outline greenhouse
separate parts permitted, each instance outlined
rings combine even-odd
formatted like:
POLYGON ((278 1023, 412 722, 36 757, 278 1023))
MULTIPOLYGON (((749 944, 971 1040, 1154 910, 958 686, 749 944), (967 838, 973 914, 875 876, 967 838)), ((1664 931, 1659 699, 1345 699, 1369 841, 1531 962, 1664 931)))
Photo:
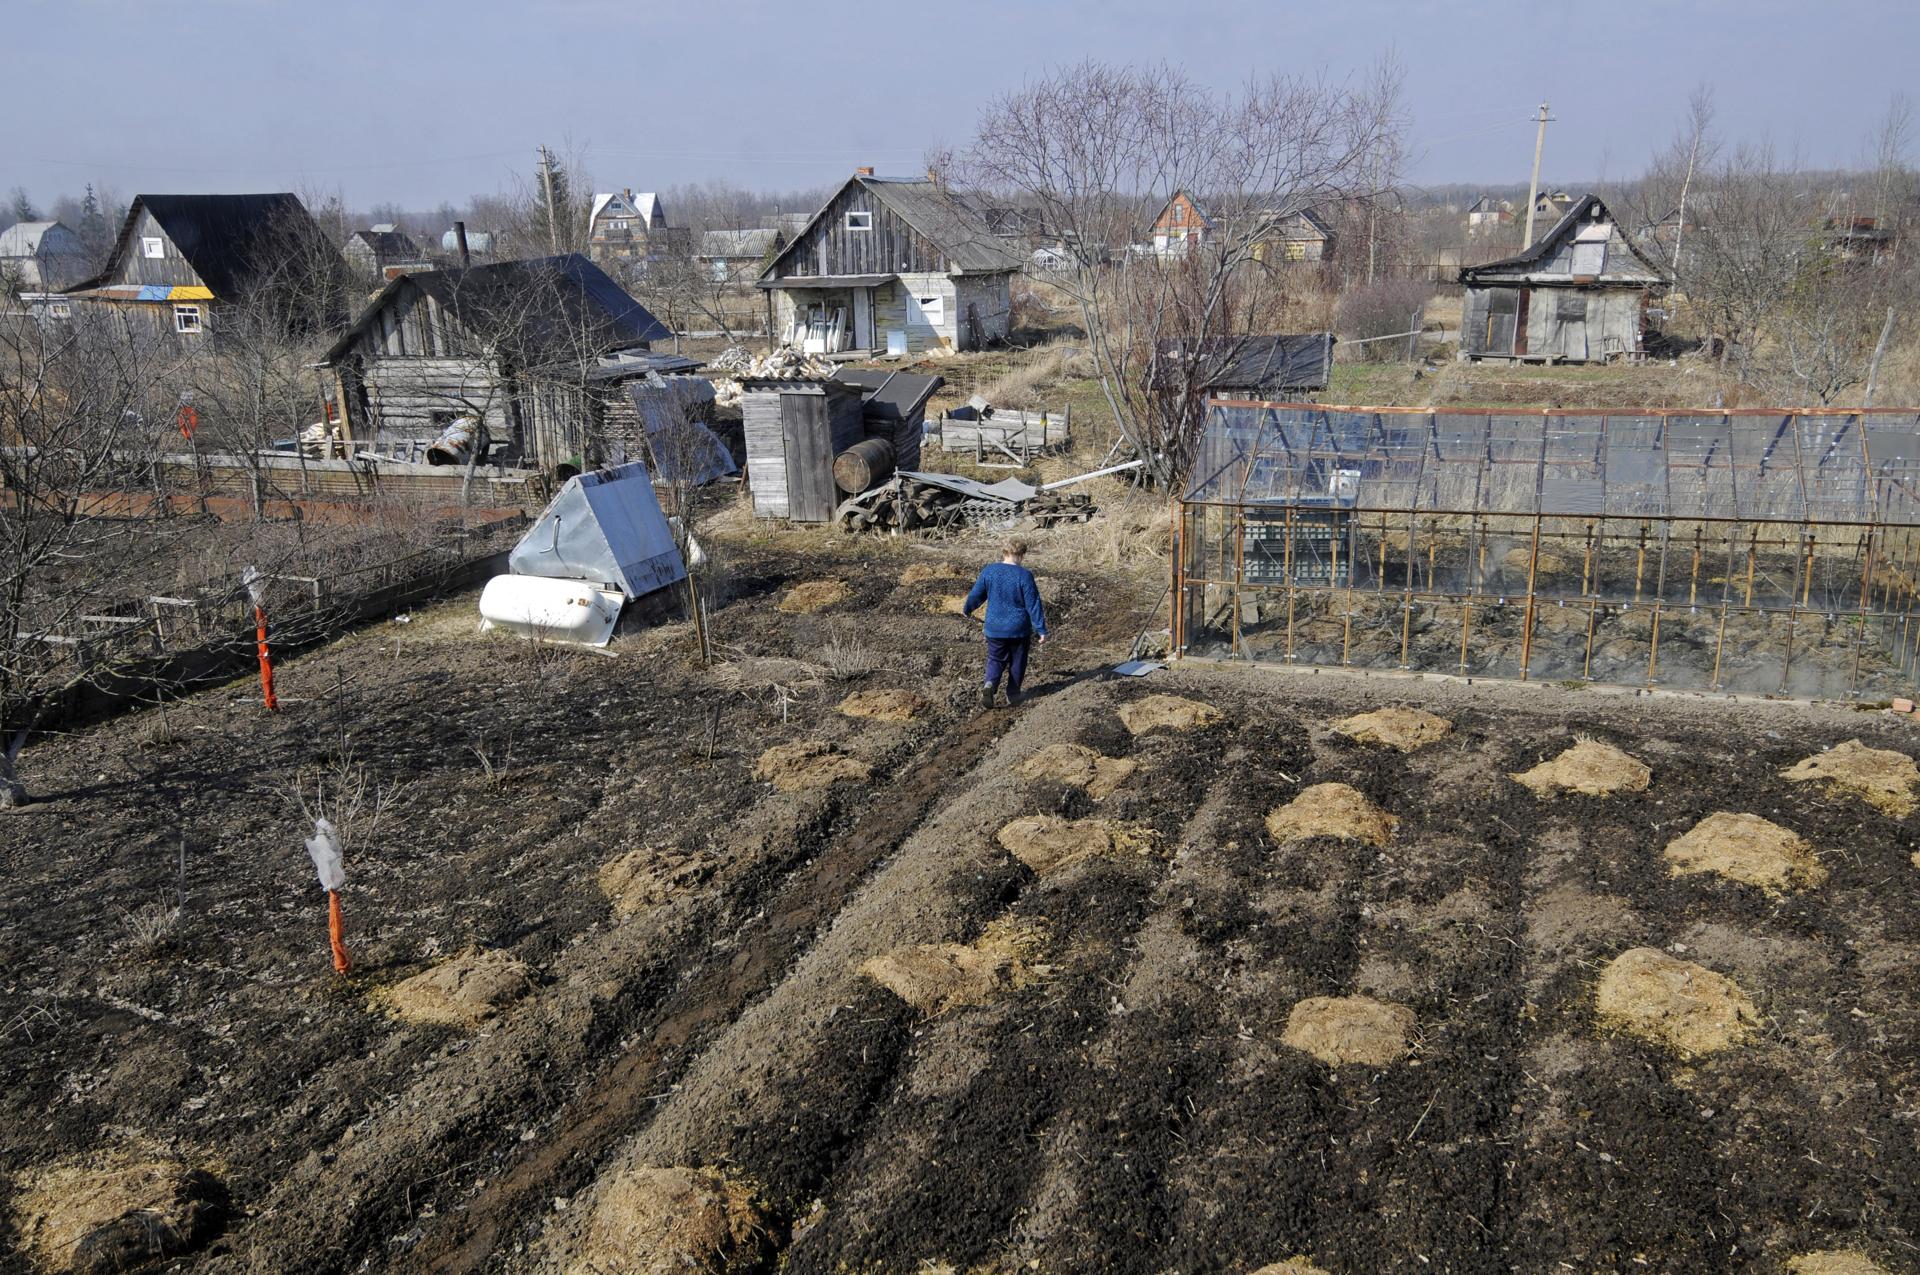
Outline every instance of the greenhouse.
POLYGON ((1920 413, 1903 411, 1743 410, 1607 413, 1335 407, 1214 400, 1176 523, 1174 645, 1178 654, 1301 664, 1808 698, 1878 700, 1911 693, 1920 650, 1915 581, 1920 553, 1920 413))

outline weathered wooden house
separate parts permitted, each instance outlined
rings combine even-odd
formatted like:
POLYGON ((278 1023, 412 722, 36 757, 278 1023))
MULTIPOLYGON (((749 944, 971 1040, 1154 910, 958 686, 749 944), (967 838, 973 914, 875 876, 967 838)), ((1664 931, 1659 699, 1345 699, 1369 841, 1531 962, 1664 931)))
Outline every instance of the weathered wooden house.
POLYGON ((1577 201, 1551 230, 1518 255, 1458 272, 1464 289, 1460 357, 1471 360, 1490 359, 1555 362, 1592 362, 1643 357, 1646 313, 1651 298, 1668 282, 1663 271, 1631 243, 1602 201, 1590 193, 1577 201))
POLYGON ((1011 276, 1022 265, 1017 245, 996 234, 962 196, 931 179, 882 179, 863 168, 847 181, 770 264, 757 283, 768 292, 769 328, 793 345, 813 354, 858 351, 905 353, 937 348, 973 350, 1008 335, 1011 315, 1011 276))
POLYGON ((424 252, 410 236, 389 223, 354 232, 342 247, 342 256, 356 273, 364 277, 391 279, 402 273, 432 269, 432 264, 424 252))
POLYGON ((56 221, 22 221, 0 232, 0 291, 45 292, 62 290, 84 278, 89 270, 89 255, 83 241, 66 224, 56 221))
POLYGON ((196 338, 212 329, 222 308, 254 303, 292 322, 324 321, 309 303, 337 295, 341 262, 338 252, 298 198, 290 193, 231 195, 139 195, 133 201, 103 270, 65 292, 75 304, 110 306, 123 314, 143 316, 161 329, 196 338))
POLYGON ((461 417, 481 422, 503 459, 553 472, 586 469, 604 458, 606 397, 621 392, 618 376, 603 375, 607 355, 619 350, 640 350, 669 333, 650 313, 583 256, 569 255, 403 275, 387 283, 328 352, 323 363, 334 373, 351 438, 376 450, 430 443, 461 417))

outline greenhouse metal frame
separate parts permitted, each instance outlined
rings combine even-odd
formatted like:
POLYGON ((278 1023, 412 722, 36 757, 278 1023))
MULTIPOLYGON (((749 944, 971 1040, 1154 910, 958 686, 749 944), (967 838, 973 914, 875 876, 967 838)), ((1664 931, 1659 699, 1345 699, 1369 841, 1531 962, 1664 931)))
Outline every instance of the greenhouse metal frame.
POLYGON ((1880 699, 1911 693, 1920 659, 1916 574, 1920 569, 1920 413, 1910 410, 1768 409, 1609 412, 1375 408, 1213 400, 1188 489, 1175 508, 1173 645, 1176 653, 1304 664, 1808 698, 1880 699))

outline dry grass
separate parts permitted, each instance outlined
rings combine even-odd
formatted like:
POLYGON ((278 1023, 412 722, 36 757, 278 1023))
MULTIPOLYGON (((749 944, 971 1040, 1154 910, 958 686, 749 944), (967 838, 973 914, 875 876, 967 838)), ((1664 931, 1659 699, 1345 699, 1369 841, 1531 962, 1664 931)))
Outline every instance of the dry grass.
POLYGON ((1720 974, 1652 948, 1635 948, 1621 954, 1606 967, 1596 990, 1596 1008, 1600 1021, 1656 1044, 1667 1046, 1687 1056, 1723 1050, 1747 1038, 1760 1021, 1757 1009, 1737 985, 1720 974))
POLYGON ((1035 348, 1018 359, 1007 371, 981 386, 978 392, 993 406, 1032 411, 1058 409, 1059 403, 1049 401, 1049 396, 1064 380, 1085 378, 1094 375, 1092 359, 1083 346, 1067 343, 1059 343, 1035 348))
POLYGON ((123 922, 128 934, 127 944, 135 954, 144 958, 151 959, 161 954, 168 948, 180 929, 183 916, 179 907, 160 902, 152 902, 123 915, 123 922))
POLYGON ((850 632, 836 632, 815 655, 815 662, 824 669, 832 680, 844 682, 855 680, 875 670, 881 663, 878 653, 850 632))

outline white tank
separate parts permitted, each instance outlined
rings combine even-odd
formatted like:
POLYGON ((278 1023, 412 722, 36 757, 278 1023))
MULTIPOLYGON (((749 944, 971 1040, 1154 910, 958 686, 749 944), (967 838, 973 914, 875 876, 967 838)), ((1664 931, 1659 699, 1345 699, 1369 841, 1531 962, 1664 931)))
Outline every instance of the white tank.
POLYGON ((483 629, 499 628, 533 640, 600 647, 607 645, 624 605, 624 595, 584 581, 502 574, 487 582, 479 602, 483 629))

